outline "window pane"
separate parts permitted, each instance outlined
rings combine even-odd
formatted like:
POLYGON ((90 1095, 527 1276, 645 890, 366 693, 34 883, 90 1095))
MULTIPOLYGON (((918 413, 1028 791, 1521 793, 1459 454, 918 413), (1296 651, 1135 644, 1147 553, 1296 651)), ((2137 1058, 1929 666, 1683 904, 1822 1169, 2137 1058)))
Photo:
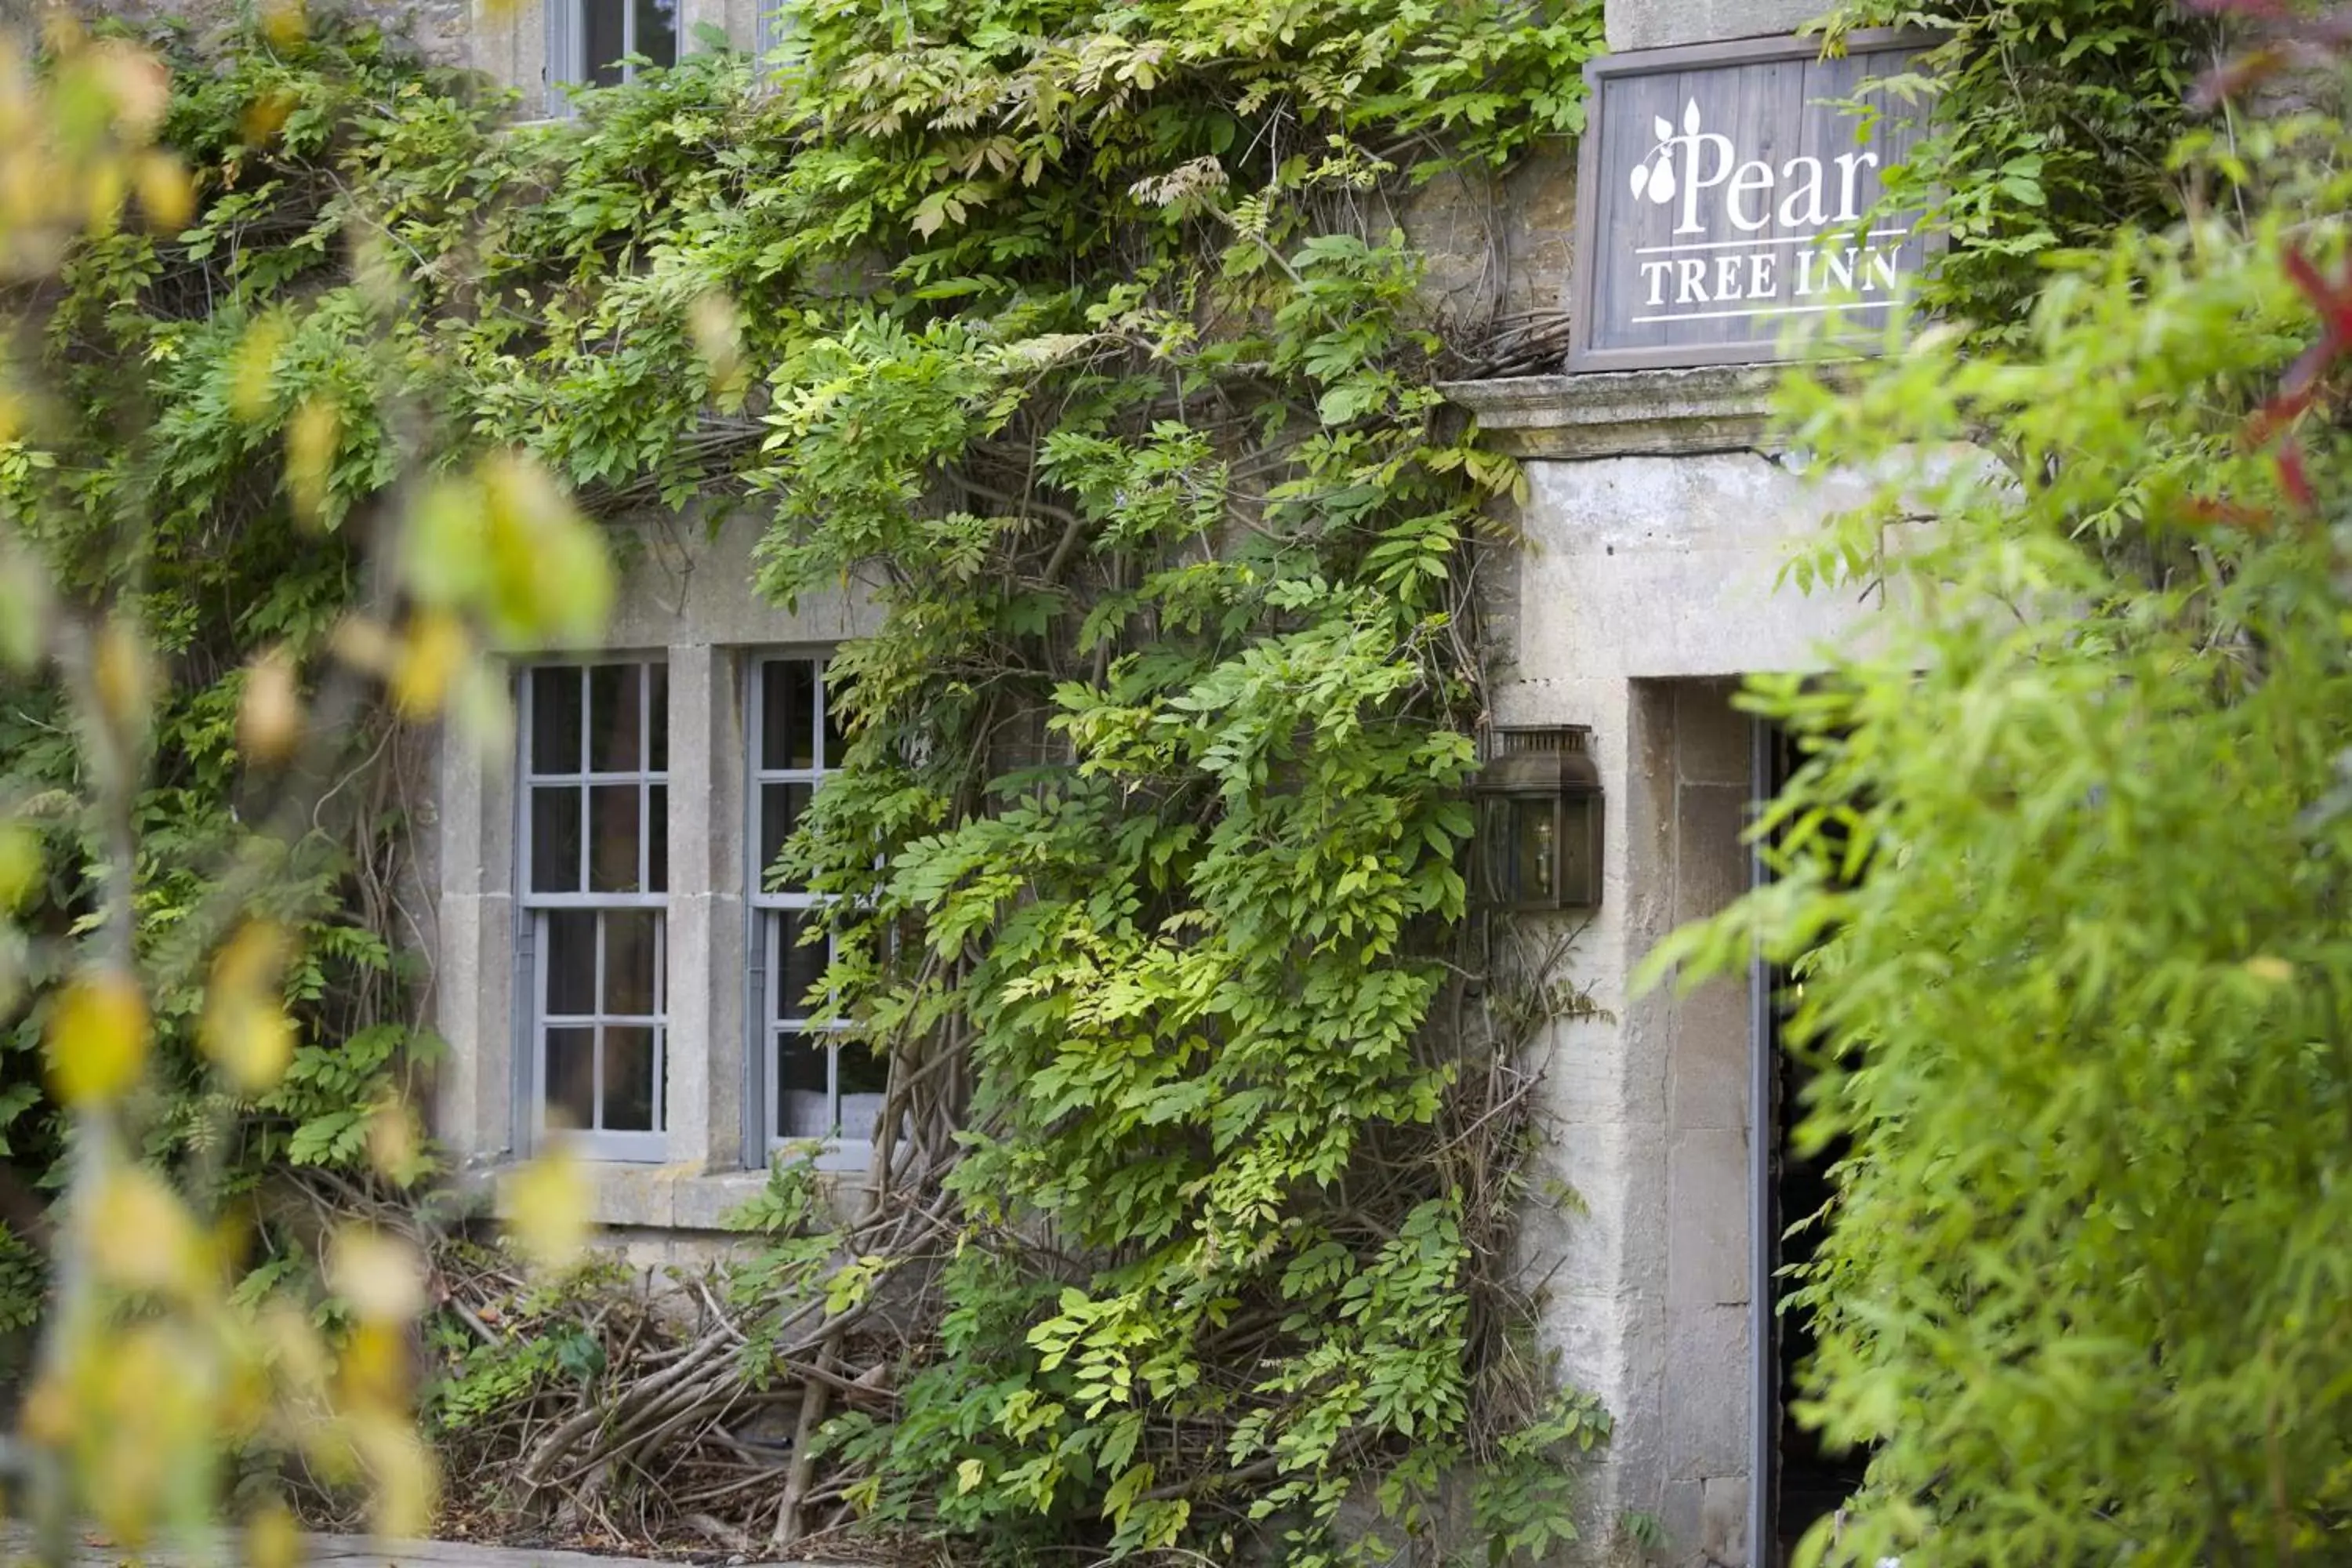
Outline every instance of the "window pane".
POLYGON ((606 1130, 648 1131, 656 1130, 654 1112, 656 1062, 654 1028, 637 1026, 608 1026, 604 1030, 604 1082, 602 1126, 606 1130))
POLYGON ((656 973, 659 952, 657 940, 660 913, 652 910, 610 910, 604 914, 605 935, 604 1014, 615 1016, 649 1016, 658 1012, 656 973))
POLYGON ((530 770, 541 773, 575 773, 581 769, 581 672, 574 667, 533 668, 530 673, 532 729, 530 770))
POLYGON ((575 892, 580 890, 581 799, 577 786, 541 786, 531 790, 530 890, 537 892, 575 892))
POLYGON ((546 1030, 545 1086, 545 1122, 551 1128, 586 1129, 592 1125, 591 1116, 593 1101, 593 1029, 582 1027, 546 1030))
POLYGON ((839 1136, 847 1141, 871 1142, 884 1108, 887 1086, 887 1062, 863 1044, 852 1042, 835 1047, 840 1131, 839 1136))
POLYGON ((840 685, 828 667, 824 682, 822 720, 823 747, 820 766, 829 769, 840 766, 846 743, 842 731, 835 697, 840 685))
POLYGON ((763 665, 761 766, 769 770, 812 769, 816 765, 814 752, 814 665, 806 659, 769 660, 763 665))
POLYGON ((757 867, 758 885, 761 890, 788 890, 797 885, 793 883, 774 884, 770 877, 780 850, 811 801, 814 786, 800 783, 771 784, 761 785, 761 858, 757 867))
POLYGON ((590 891, 640 891, 639 860, 640 785, 631 784, 592 786, 589 790, 591 835, 590 891))
POLYGON ((541 959, 546 973, 545 1012, 549 1016, 587 1016, 597 1012, 595 974, 597 915, 593 910, 562 910, 547 911, 544 919, 545 950, 541 959))
POLYGON ((804 1002, 823 973, 827 963, 827 945, 821 938, 812 946, 800 941, 814 922, 814 918, 795 912, 776 911, 769 917, 778 923, 777 971, 773 990, 772 1016, 776 1022, 806 1018, 822 1010, 822 1005, 814 1009, 804 1002))
POLYGON ((589 671, 590 770, 600 773, 633 773, 638 770, 643 753, 640 743, 644 717, 640 697, 641 669, 636 665, 596 666, 589 671))
POLYGON ((579 0, 585 79, 598 87, 616 85, 623 79, 619 60, 625 52, 624 18, 627 0, 579 0))
POLYGON ((776 1037, 774 1081, 777 1085, 776 1137, 787 1139, 818 1139, 831 1136, 833 1121, 829 1110, 827 1051, 822 1040, 785 1029, 776 1037))
POLYGON ((667 891, 667 816, 666 786, 655 784, 647 788, 647 809, 648 891, 667 891))
POLYGON ((667 730, 668 720, 668 698, 667 667, 659 662, 646 666, 646 676, 648 685, 648 771, 658 773, 666 772, 667 760, 667 730))
POLYGON ((677 53, 677 0, 636 0, 636 26, 635 52, 648 57, 656 66, 669 66, 675 64, 677 53))

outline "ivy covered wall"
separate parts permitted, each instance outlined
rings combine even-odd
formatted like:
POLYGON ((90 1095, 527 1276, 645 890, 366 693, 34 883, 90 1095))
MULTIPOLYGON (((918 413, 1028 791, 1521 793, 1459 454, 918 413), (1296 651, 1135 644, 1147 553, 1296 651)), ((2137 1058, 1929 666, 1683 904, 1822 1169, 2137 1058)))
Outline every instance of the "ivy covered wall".
MULTIPOLYGON (((1539 1555, 1579 1529, 1568 1459, 1606 1432, 1606 1415, 1553 1380, 1528 1338, 1507 1246, 1528 1129, 1516 1043, 1556 998, 1496 984, 1464 923, 1462 785, 1480 704, 1471 548, 1513 468, 1476 447, 1429 384, 1486 342, 1541 331, 1542 294, 1505 289, 1515 242, 1494 183, 1572 137, 1599 17, 1589 5, 1123 6, 809 5, 779 79, 720 52, 584 100, 575 121, 510 129, 499 94, 420 65, 362 24, 277 10, 230 34, 160 37, 174 65, 164 137, 193 176, 194 204, 89 242, 47 319, 74 417, 20 436, 16 505, 73 593, 131 605, 174 662, 147 807, 155 816, 142 944, 170 942, 174 867, 212 865, 250 835, 231 807, 257 742, 234 731, 246 692, 348 657, 370 542, 399 539, 415 579, 383 728, 354 735, 349 762, 372 786, 302 841, 318 869, 278 909, 299 941, 290 1087, 227 1107, 264 1229, 274 1183, 374 1184, 378 1101, 432 1045, 396 928, 404 834, 392 752, 446 690, 470 723, 497 717, 498 594, 575 595, 586 638, 590 577, 549 559, 524 583, 457 581, 479 528, 529 530, 528 471, 454 485, 397 532, 383 521, 410 479, 516 448, 601 515, 740 508, 763 519, 758 586, 783 605, 860 581, 880 624, 838 651, 850 751, 787 857, 830 894, 842 955, 823 983, 894 1084, 866 1205, 840 1227, 785 1173, 750 1219, 766 1237, 716 1330, 669 1362, 539 1358, 597 1309, 506 1301, 516 1340, 459 1329, 437 1410, 453 1453, 502 1421, 523 1461, 499 1468, 496 1507, 632 1507, 642 1520, 720 1443, 697 1417, 788 1390, 801 1440, 777 1493, 733 1492, 786 1541, 841 1513, 1014 1557, 1061 1546, 1264 1548, 1305 1564, 1432 1534, 1441 1481, 1459 1476, 1481 1547, 1539 1555), (606 1420, 590 1428, 534 1415, 583 1376, 606 1420), (1403 227, 1449 232, 1434 287, 1403 227), (124 515, 154 542, 131 559, 110 550, 124 515), (1004 763, 1015 734, 1047 765, 1004 763)), ((59 1146, 31 1068, 47 976, 37 973, 16 1028, 27 1177, 59 1146)), ((32 919, 66 928, 95 868, 59 834, 32 919)), ((11 746, 11 791, 72 788, 73 747, 11 746)), ((177 1012, 159 1009, 192 1106, 218 1099, 177 1012)), ((196 1157, 170 1130, 217 1122, 152 1106, 159 1161, 196 1157)), ((299 1247, 254 1289, 310 1289, 299 1247)))

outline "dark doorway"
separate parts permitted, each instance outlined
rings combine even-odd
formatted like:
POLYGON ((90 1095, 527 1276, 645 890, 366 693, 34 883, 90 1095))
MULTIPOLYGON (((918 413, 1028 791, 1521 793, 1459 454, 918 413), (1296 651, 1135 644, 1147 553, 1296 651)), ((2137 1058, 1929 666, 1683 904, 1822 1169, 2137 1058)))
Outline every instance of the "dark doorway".
MULTIPOLYGON (((1790 1274, 1811 1261, 1818 1246, 1822 1211, 1831 1197, 1830 1172, 1845 1152, 1843 1141, 1811 1154, 1800 1153, 1792 1137, 1813 1071, 1785 1050, 1782 1030, 1802 982, 1781 966, 1759 963, 1754 976, 1757 1063, 1751 1084, 1761 1112, 1751 1172, 1757 1184, 1754 1332, 1759 1345, 1755 1454, 1761 1482, 1750 1514, 1756 1535, 1767 1547, 1753 1555, 1757 1564, 1783 1568, 1810 1528, 1836 1511, 1863 1482, 1868 1454, 1832 1449, 1794 1418, 1799 1374, 1817 1345, 1811 1313, 1790 1300, 1794 1283, 1790 1274)), ((1778 795, 1801 759, 1780 728, 1759 721, 1753 772, 1759 806, 1778 795)), ((1759 880, 1770 875, 1760 855, 1754 873, 1759 880)))

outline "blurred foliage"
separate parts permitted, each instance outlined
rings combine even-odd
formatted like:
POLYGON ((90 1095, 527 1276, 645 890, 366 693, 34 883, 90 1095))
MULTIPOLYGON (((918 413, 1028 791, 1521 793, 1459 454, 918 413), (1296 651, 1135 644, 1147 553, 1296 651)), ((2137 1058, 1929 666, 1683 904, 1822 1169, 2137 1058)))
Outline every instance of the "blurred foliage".
POLYGON ((2186 215, 2053 258, 2000 350, 1950 324, 1927 327, 1854 385, 1798 377, 1789 392, 1796 444, 1880 479, 1874 500, 1797 566, 1800 579, 1883 595, 1885 647, 1838 660, 1822 679, 1755 681, 1751 705, 1793 732, 1806 759, 1765 824, 1777 880, 1658 952, 1650 973, 1745 973, 1754 943, 1798 973, 1790 1032, 1819 1073, 1799 1137, 1813 1152, 1851 1140, 1796 1298, 1822 1331, 1801 1416, 1871 1456, 1867 1489, 1810 1545, 1833 1562, 2274 1563, 2340 1561, 2352 1526, 2352 1352, 2342 1305, 2352 1284, 2342 1152, 2352 1121, 2352 957, 2343 914, 2352 886, 2351 445, 2341 420, 2352 331, 2352 131, 2324 108, 2342 100, 2341 14, 2304 24, 2283 14, 2246 24, 2246 54, 2205 86, 2242 99, 2183 131, 2164 159, 2186 215))
POLYGON ((404 324, 418 296, 371 254, 386 232, 373 201, 339 183, 362 123, 417 74, 362 37, 323 75, 289 63, 308 48, 299 15, 275 10, 229 70, 198 69, 53 15, 35 58, 0 44, 0 1322, 40 1329, 6 1465, 55 1561, 83 1510, 124 1547, 214 1520, 236 1485, 258 1565, 291 1563, 290 1497, 365 1498, 380 1530, 422 1530, 435 1503, 433 1460, 409 1417, 412 1330, 425 1304, 428 1209, 411 1189, 429 1163, 408 1090, 432 1049, 404 945, 419 918, 405 842, 411 720, 495 718, 499 688, 473 648, 580 638, 599 627, 610 584, 602 542, 529 459, 476 439, 404 324))
POLYGON ((1925 313, 1966 324, 1989 342, 2019 341, 2053 257, 2074 248, 2101 247, 2118 227, 2163 225, 2179 208, 2166 153, 2187 122, 2186 93, 2218 46, 2218 30, 2208 8, 2152 0, 1843 0, 1824 21, 1831 47, 1853 27, 1894 26, 1921 30, 1929 45, 1900 76, 1887 78, 1887 114, 1924 121, 1925 132, 1903 164, 1886 173, 1887 208, 1918 213, 1945 243, 1936 265, 1922 279, 1918 298, 1925 313))

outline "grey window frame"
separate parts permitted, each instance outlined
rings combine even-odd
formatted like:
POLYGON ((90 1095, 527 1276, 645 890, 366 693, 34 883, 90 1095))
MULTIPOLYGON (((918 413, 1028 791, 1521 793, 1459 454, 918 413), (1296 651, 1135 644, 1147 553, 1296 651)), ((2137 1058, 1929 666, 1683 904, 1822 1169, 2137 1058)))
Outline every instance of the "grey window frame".
MULTIPOLYGON (((550 110, 558 116, 570 115, 572 108, 563 89, 566 85, 588 85, 595 66, 586 59, 586 30, 583 10, 588 0, 545 0, 547 79, 550 110)), ((623 0, 623 58, 637 53, 637 0, 623 0)), ((682 4, 674 24, 673 67, 684 51, 685 9, 682 4)), ((624 65, 621 79, 624 83, 635 80, 636 67, 624 65)))
MULTIPOLYGON (((671 771, 667 732, 660 735, 665 766, 650 767, 656 738, 649 671, 661 669, 667 704, 667 658, 660 652, 602 650, 583 657, 519 663, 515 670, 516 752, 514 906, 516 912, 516 973, 520 977, 516 1086, 520 1140, 528 1151, 546 1149, 556 1135, 548 1123, 547 1041, 550 1028, 649 1027, 653 1038, 651 1130, 562 1129, 561 1138, 589 1159, 655 1163, 667 1159, 669 1011, 668 952, 671 852, 665 836, 663 889, 650 889, 655 835, 667 833, 671 771), (639 801, 638 891, 588 891, 595 844, 589 788, 635 785, 639 801), (618 666, 637 668, 637 767, 599 771, 590 767, 590 670, 618 666), (579 892, 538 892, 533 884, 534 790, 541 785, 581 790, 579 892), (654 974, 651 1015, 605 1012, 606 912, 650 910, 653 920, 654 974), (547 950, 550 915, 564 911, 597 912, 593 1012, 583 1014, 549 1014, 547 950), (575 772, 540 772, 533 757, 537 675, 547 669, 576 670, 582 684, 581 756, 575 772), (655 812, 650 791, 662 789, 662 811, 655 812)), ((596 1117, 604 1114, 604 1050, 597 1047, 590 1095, 596 1117)))
POLYGON ((778 63, 773 57, 798 30, 788 26, 780 0, 759 0, 755 13, 753 51, 755 77, 763 86, 770 84, 778 63))
MULTIPOLYGON (((752 650, 744 664, 745 836, 747 933, 746 1103, 750 1148, 760 1152, 763 1164, 786 1149, 815 1145, 814 1164, 821 1171, 864 1171, 871 1159, 871 1138, 785 1136, 780 1132, 779 1085, 772 1068, 782 1036, 837 1033, 845 1024, 797 1009, 783 1017, 774 989, 783 984, 782 915, 815 911, 832 901, 828 896, 803 889, 770 890, 761 857, 764 786, 772 784, 806 784, 813 798, 835 763, 826 751, 829 649, 772 647, 752 650), (811 768, 771 768, 763 765, 766 749, 764 687, 771 666, 791 662, 813 666, 811 768)), ((837 1127, 840 1103, 840 1045, 827 1046, 827 1104, 837 1127)), ((826 959, 835 956, 828 938, 826 959)))

